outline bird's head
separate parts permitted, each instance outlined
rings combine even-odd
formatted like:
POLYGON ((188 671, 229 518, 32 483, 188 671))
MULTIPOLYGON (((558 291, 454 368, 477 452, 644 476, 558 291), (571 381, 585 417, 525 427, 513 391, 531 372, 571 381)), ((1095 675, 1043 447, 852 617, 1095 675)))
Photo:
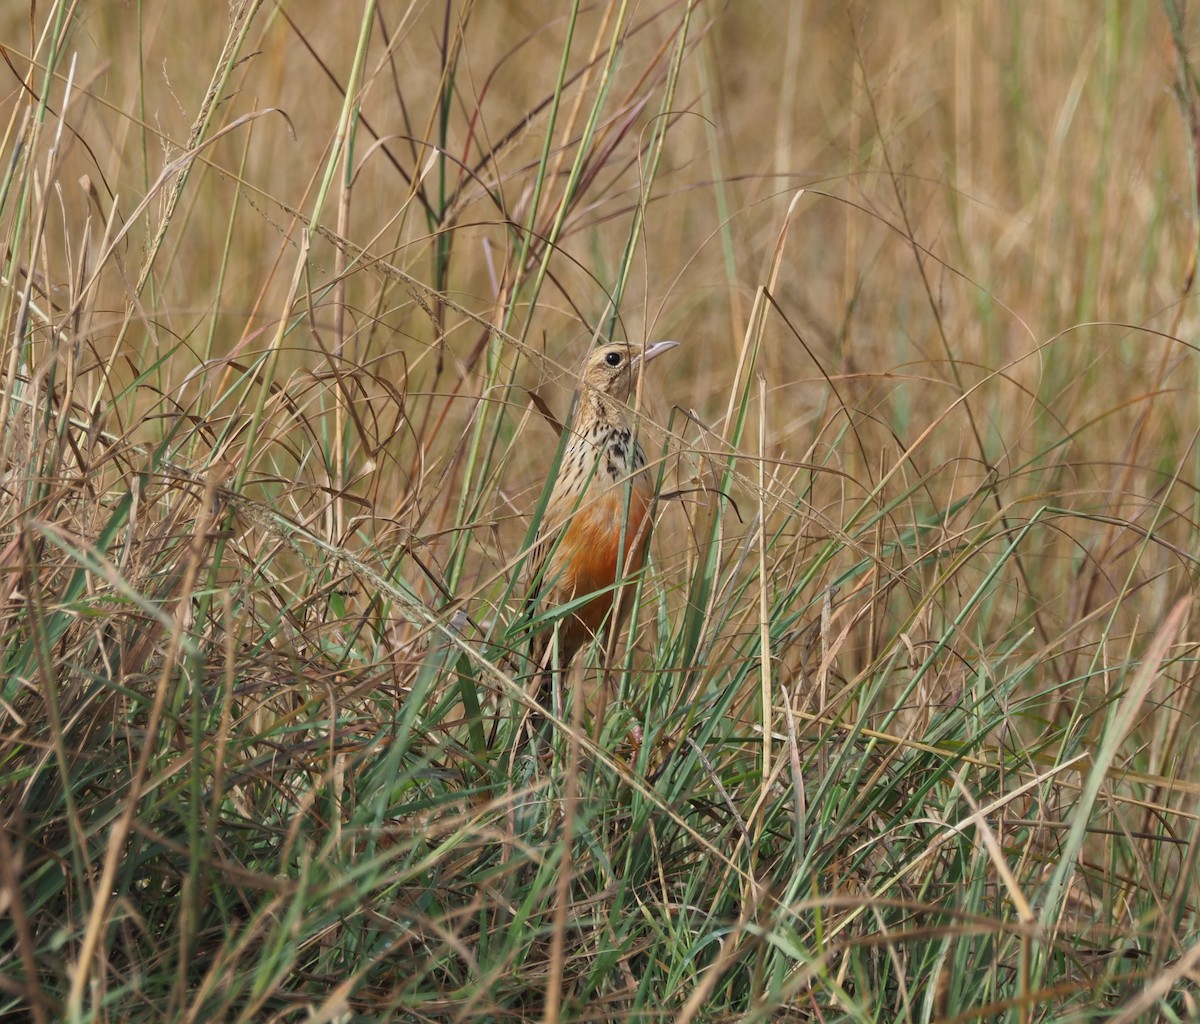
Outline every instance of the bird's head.
POLYGON ((608 344, 597 349, 589 358, 584 375, 584 386, 620 402, 627 402, 633 390, 640 367, 665 352, 679 345, 678 341, 659 341, 644 347, 624 342, 608 344))

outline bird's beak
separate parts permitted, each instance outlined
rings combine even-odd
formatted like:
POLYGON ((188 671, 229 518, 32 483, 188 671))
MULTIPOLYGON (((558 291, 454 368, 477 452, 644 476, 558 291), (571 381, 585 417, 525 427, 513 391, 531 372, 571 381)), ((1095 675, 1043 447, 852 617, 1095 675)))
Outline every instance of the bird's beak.
POLYGON ((640 356, 642 362, 647 363, 654 358, 663 353, 679 346, 680 342, 673 340, 662 340, 648 345, 640 356))

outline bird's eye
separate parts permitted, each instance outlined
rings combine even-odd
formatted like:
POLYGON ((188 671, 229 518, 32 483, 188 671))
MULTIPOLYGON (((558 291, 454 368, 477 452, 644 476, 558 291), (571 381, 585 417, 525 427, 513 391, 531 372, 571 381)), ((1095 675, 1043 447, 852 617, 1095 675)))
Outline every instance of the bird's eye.
POLYGON ((622 357, 620 353, 614 351, 607 354, 605 358, 607 365, 614 368, 619 367, 622 361, 622 357))

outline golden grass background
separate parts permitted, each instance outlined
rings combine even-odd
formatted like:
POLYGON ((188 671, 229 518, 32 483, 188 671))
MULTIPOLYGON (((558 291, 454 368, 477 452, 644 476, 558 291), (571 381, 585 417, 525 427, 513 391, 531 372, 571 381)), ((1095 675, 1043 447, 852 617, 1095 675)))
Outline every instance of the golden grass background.
MULTIPOLYGON (((1127 784, 1139 819, 1169 812, 1182 832, 1194 821, 1195 622, 1168 613, 1194 591, 1199 480, 1194 271, 1200 95, 1188 60, 1196 30, 1172 5, 1061 2, 1041 6, 989 3, 374 4, 362 48, 363 11, 307 1, 251 8, 194 3, 61 5, 0 13, 7 66, 5 160, 36 152, 29 205, 6 205, 5 238, 38 241, 6 258, 6 379, 46 388, 91 431, 149 447, 88 463, 96 503, 65 506, 70 474, 54 475, 55 503, 35 506, 8 488, 8 528, 39 514, 85 546, 97 536, 143 455, 171 434, 169 470, 147 476, 144 519, 133 516, 123 578, 171 603, 187 573, 159 561, 229 490, 237 520, 211 583, 247 588, 289 623, 271 634, 248 694, 285 686, 389 685, 398 699, 415 687, 428 649, 401 602, 369 642, 361 627, 379 601, 366 570, 387 578, 440 617, 463 609, 493 642, 519 607, 510 588, 556 442, 530 392, 564 415, 582 356, 604 330, 619 279, 617 336, 683 342, 646 380, 644 444, 662 459, 667 489, 688 494, 664 507, 633 645, 638 665, 673 649, 693 584, 713 550, 725 612, 700 609, 703 660, 662 668, 676 708, 704 700, 725 666, 744 663, 770 604, 771 664, 798 710, 877 722, 902 703, 893 732, 921 739, 936 709, 981 704, 1003 675, 1012 714, 985 729, 1000 754, 1053 772, 1055 749, 1102 742, 1106 710, 1152 668, 1114 763, 1109 826, 1128 833, 1127 784), (70 55, 43 92, 54 18, 70 55), (36 292, 27 338, 14 345, 24 281, 36 292), (352 118, 339 127, 356 53, 364 54, 352 118), (215 89, 224 46, 244 26, 237 61, 215 89), (45 227, 27 233, 17 209, 35 211, 45 227), (50 117, 23 121, 45 94, 50 117), (343 130, 347 157, 329 156, 343 130)), ((45 452, 36 424, 9 409, 4 453, 10 483, 45 452)), ((1111 906, 1133 868, 1100 839, 1089 845, 1097 905, 1111 906)), ((765 717, 782 744, 786 716, 766 712, 753 673, 728 712, 760 744, 765 717)), ((135 636, 126 650, 152 680, 171 645, 135 636)), ((215 680, 235 641, 198 629, 215 680)), ((1052 872, 1054 843, 1044 837, 1039 860, 1021 861, 1032 886, 1052 872)), ((71 562, 43 579, 42 593, 67 587, 71 562)), ((1043 785, 1037 813, 1052 817, 1062 795, 1043 785)))
MULTIPOLYGON (((763 282, 796 189, 806 189, 793 214, 774 298, 787 318, 769 318, 757 370, 767 379, 767 440, 772 458, 824 462, 839 400, 853 409, 863 444, 842 447, 819 506, 826 530, 933 423, 918 455, 938 505, 974 488, 990 464, 1006 475, 1057 442, 1008 492, 1037 494, 1065 463, 1078 506, 1134 519, 1111 487, 1150 497, 1187 450, 1193 376, 1186 348, 1153 332, 1186 338, 1189 313, 1181 304, 1193 240, 1188 128, 1170 90, 1177 67, 1166 20, 1155 8, 1057 4, 1042 10, 937 3, 893 5, 713 5, 696 8, 662 171, 649 201, 620 318, 628 337, 679 337, 689 348, 654 384, 660 398, 717 425, 723 416, 756 287, 763 282), (1131 429, 1145 416, 1146 457, 1124 478, 1131 429)), ((298 228, 291 211, 306 210, 336 125, 358 24, 315 3, 262 12, 215 115, 218 123, 275 108, 204 150, 151 275, 156 339, 135 326, 120 340, 133 361, 112 369, 122 381, 173 336, 199 355, 262 347, 288 291, 298 228)), ((183 153, 228 25, 202 4, 80 7, 73 40, 87 94, 71 97, 84 147, 66 140, 61 201, 46 232, 52 252, 98 244, 80 233, 89 202, 74 180, 84 173, 128 215, 167 160, 183 153)), ((515 308, 516 332, 551 358, 549 369, 527 359, 515 372, 528 387, 557 375, 559 409, 603 309, 639 188, 638 143, 657 110, 632 110, 659 51, 679 27, 679 9, 637 7, 612 83, 612 122, 634 121, 596 188, 575 207, 551 262, 555 282, 534 309, 515 308)), ((393 36, 394 61, 381 67, 382 39, 370 56, 361 112, 397 159, 394 165, 361 127, 344 212, 324 211, 326 226, 429 284, 430 232, 404 179, 428 170, 440 76, 441 7, 382 6, 379 20, 393 36)), ((516 139, 478 174, 518 215, 527 201, 545 120, 521 121, 551 94, 568 21, 557 5, 478 5, 451 9, 450 23, 466 25, 448 132, 453 158, 471 164, 510 131, 516 139)), ((409 410, 446 417, 449 441, 470 415, 479 325, 449 312, 443 336, 400 285, 370 267, 346 274, 344 345, 384 376, 410 388, 409 410), (434 352, 459 361, 437 374, 434 352)), ((487 321, 497 300, 487 264, 508 250, 482 186, 457 175, 446 294, 487 321)), ((357 489, 387 512, 402 504, 414 455, 400 435, 373 472, 355 471, 357 489)), ((537 426, 522 429, 505 496, 524 507, 553 437, 537 426)), ((604 5, 582 11, 567 73, 578 73, 614 21, 604 5)), ((116 270, 106 267, 91 315, 112 336, 123 317, 125 292, 116 270)), ((321 363, 305 328, 287 338, 282 366, 297 373, 321 363)), ((334 251, 317 240, 306 287, 326 289, 336 276, 334 251)), ((155 386, 168 394, 194 372, 197 359, 173 358, 155 374, 155 386)), ((122 247, 134 267, 161 195, 122 247)), ((29 31, 15 10, 3 38, 25 40, 29 31)), ((329 334, 333 314, 328 300, 316 307, 318 329, 329 334)))

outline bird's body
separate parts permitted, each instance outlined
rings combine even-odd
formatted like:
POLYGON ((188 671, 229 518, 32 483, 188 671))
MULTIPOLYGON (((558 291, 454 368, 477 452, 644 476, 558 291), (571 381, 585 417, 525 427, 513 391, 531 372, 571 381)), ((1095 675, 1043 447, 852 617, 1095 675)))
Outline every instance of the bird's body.
MULTIPOLYGON (((675 346, 676 342, 659 342, 644 349, 628 344, 610 344, 594 352, 587 365, 570 433, 529 562, 529 578, 537 592, 538 603, 556 607, 594 593, 558 625, 557 666, 563 668, 602 627, 611 612, 619 581, 641 569, 650 538, 650 518, 655 495, 653 477, 634 432, 626 404, 635 386, 637 373, 647 361, 675 346)), ((543 669, 549 669, 552 634, 548 629, 535 640, 534 655, 543 669)), ((617 613, 620 619, 628 612, 628 602, 622 602, 617 613)))

